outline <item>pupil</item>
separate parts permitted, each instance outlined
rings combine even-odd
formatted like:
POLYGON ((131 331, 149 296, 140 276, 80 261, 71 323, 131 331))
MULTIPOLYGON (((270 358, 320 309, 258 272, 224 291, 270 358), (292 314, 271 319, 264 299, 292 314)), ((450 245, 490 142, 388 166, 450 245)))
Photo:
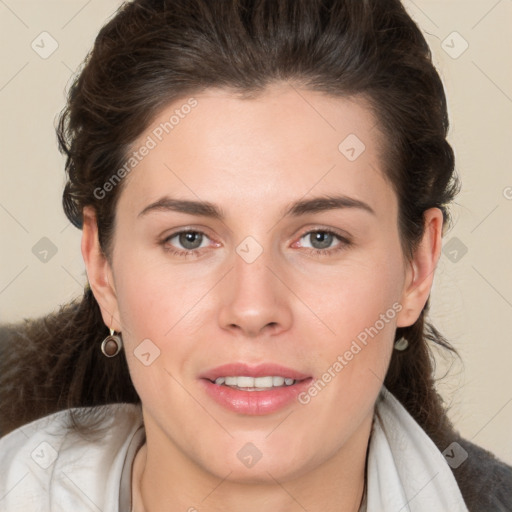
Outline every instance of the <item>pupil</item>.
POLYGON ((314 234, 313 239, 312 246, 318 249, 322 249, 329 248, 332 242, 332 239, 333 235, 329 233, 322 232, 318 232, 314 234), (320 243, 320 246, 315 246, 316 241, 320 243))
POLYGON ((201 244, 201 236, 199 233, 189 232, 180 234, 179 240, 181 245, 187 249, 193 249, 198 248, 201 244))

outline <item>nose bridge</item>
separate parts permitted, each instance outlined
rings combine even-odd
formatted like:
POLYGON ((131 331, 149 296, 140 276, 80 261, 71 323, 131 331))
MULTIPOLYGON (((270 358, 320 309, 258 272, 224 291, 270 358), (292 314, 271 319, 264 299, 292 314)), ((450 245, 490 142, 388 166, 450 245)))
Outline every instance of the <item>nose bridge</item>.
POLYGON ((271 293, 276 283, 272 282, 272 274, 269 268, 272 268, 275 257, 268 245, 264 248, 260 245, 256 246, 257 242, 247 239, 237 246, 234 268, 235 289, 240 296, 247 295, 255 298, 259 295, 262 299, 265 294, 271 293))
POLYGON ((237 246, 233 261, 233 269, 229 277, 229 285, 224 288, 225 293, 220 310, 220 324, 225 328, 242 330, 248 336, 256 336, 264 330, 270 330, 274 332, 288 328, 291 321, 291 313, 283 285, 274 274, 274 269, 279 267, 278 261, 278 255, 273 252, 269 240, 266 245, 261 244, 253 237, 247 237, 237 246))

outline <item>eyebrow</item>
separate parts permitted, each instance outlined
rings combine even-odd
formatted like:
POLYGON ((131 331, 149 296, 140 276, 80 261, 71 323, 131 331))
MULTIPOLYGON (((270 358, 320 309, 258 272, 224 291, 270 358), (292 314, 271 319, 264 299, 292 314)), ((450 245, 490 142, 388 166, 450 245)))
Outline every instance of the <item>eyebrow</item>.
MULTIPOLYGON (((305 200, 300 200, 293 203, 285 208, 282 217, 297 217, 308 214, 315 213, 337 209, 358 209, 376 215, 375 211, 366 203, 360 200, 343 195, 338 195, 334 196, 323 196, 305 200)), ((202 216, 223 221, 226 216, 222 209, 214 204, 206 201, 200 201, 176 199, 165 196, 145 207, 137 216, 142 217, 151 212, 160 211, 166 212, 171 211, 188 214, 196 216, 202 216)))

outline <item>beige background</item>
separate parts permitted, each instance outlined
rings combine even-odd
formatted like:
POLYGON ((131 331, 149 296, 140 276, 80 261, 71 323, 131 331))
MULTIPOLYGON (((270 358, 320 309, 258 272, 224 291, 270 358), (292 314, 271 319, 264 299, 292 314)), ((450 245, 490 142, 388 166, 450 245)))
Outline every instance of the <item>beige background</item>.
MULTIPOLYGON (((440 360, 440 376, 451 365, 450 373, 438 385, 451 407, 450 415, 464 436, 491 450, 512 465, 512 336, 510 332, 512 313, 511 229, 512 201, 512 74, 510 62, 512 43, 512 0, 408 0, 405 5, 426 35, 447 90, 452 124, 450 139, 456 151, 458 171, 463 181, 463 189, 453 210, 455 225, 445 237, 444 253, 438 266, 431 302, 431 316, 435 324, 459 350, 464 364, 440 360)), ((70 225, 63 213, 60 203, 64 180, 63 157, 58 153, 54 127, 56 116, 65 103, 65 88, 90 47, 99 28, 121 3, 117 0, 0 0, 0 102, 2 117, 0 128, 1 159, 0 214, 1 245, 0 276, 0 323, 45 314, 81 293, 85 280, 80 248, 81 232, 70 225), (36 257, 32 248, 45 236, 58 251, 45 262, 36 257), (45 60, 30 47, 44 39, 46 52, 51 48, 49 36, 39 36, 47 31, 58 44, 56 51, 45 60)))

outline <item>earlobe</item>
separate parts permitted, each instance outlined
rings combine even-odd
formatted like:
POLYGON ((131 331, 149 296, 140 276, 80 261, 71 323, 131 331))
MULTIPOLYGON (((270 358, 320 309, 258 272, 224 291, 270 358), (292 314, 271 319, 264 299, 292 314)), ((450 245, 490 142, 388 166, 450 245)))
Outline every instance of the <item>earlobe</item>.
POLYGON ((424 212, 424 233, 421 241, 408 264, 404 289, 401 302, 403 308, 397 318, 397 327, 407 327, 415 323, 428 300, 433 282, 435 270, 440 256, 442 241, 443 219, 442 211, 438 208, 431 208, 424 212))
POLYGON ((121 331, 116 292, 113 282, 112 270, 108 261, 99 244, 97 223, 95 211, 92 207, 84 207, 83 212, 83 229, 81 245, 81 249, 86 269, 89 284, 97 302, 99 304, 105 325, 117 331, 121 331))

